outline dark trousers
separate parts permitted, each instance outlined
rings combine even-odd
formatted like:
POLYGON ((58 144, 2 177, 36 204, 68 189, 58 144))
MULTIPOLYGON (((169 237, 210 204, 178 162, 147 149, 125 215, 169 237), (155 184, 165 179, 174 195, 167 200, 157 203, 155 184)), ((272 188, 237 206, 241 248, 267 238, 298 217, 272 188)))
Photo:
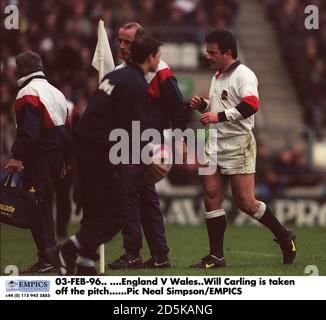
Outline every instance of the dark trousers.
POLYGON ((60 178, 60 173, 63 165, 64 157, 63 153, 59 150, 51 151, 36 155, 34 158, 22 161, 24 165, 23 178, 23 186, 28 190, 33 186, 36 190, 39 200, 38 212, 32 223, 31 231, 38 251, 38 258, 45 261, 47 260, 45 252, 46 249, 52 247, 56 244, 55 239, 54 224, 52 210, 53 193, 60 178))
POLYGON ((57 235, 61 237, 67 237, 67 228, 70 221, 71 213, 71 200, 70 193, 72 185, 72 172, 73 171, 69 170, 64 178, 60 179, 57 185, 56 192, 56 227, 57 235))
POLYGON ((141 225, 152 256, 156 256, 167 255, 169 251, 165 234, 165 229, 163 217, 160 207, 158 195, 154 185, 144 183, 140 192, 140 198, 138 203, 132 202, 130 203, 128 213, 128 219, 126 219, 122 227, 122 232, 124 243, 125 252, 132 254, 138 254, 142 247, 141 225))
POLYGON ((96 251, 99 245, 109 241, 120 231, 122 223, 125 219, 127 210, 126 201, 126 190, 124 182, 122 178, 121 168, 113 166, 109 163, 108 150, 106 149, 95 148, 91 146, 76 142, 75 147, 75 152, 79 181, 80 193, 84 216, 81 227, 76 236, 81 245, 80 255, 92 259, 96 259, 96 251))

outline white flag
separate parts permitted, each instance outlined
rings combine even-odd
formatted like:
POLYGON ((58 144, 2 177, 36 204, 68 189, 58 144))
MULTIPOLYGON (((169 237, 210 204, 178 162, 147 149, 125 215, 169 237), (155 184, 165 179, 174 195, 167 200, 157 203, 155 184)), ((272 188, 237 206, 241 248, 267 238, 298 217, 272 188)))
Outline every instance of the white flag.
POLYGON ((104 25, 104 23, 101 19, 99 22, 98 29, 98 39, 96 49, 93 58, 92 62, 92 66, 99 71, 99 82, 101 81, 104 76, 113 70, 114 70, 115 66, 112 54, 107 35, 104 25))

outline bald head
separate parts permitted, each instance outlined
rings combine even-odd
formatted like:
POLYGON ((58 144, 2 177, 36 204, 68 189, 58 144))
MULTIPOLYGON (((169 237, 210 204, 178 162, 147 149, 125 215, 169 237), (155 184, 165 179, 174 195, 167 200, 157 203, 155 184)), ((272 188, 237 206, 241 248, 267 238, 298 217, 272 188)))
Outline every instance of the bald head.
POLYGON ((120 58, 128 63, 130 59, 130 46, 136 37, 141 36, 145 34, 145 30, 144 29, 139 23, 135 22, 130 22, 125 24, 124 24, 120 27, 119 32, 119 36, 118 34, 119 40, 120 58))
POLYGON ((17 72, 18 76, 21 77, 26 76, 32 73, 39 71, 43 71, 43 65, 41 57, 36 53, 30 50, 25 52, 18 55, 15 60, 16 60, 17 72))
POLYGON ((135 37, 145 35, 145 31, 143 27, 139 23, 135 22, 124 23, 120 28, 122 28, 128 30, 134 30, 135 34, 135 37))

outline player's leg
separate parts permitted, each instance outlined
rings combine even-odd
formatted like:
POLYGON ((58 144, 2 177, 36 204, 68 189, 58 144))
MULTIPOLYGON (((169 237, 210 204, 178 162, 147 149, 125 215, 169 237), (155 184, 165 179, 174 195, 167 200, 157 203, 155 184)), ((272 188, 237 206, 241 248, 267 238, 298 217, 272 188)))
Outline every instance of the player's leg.
POLYGON ((223 247, 224 234, 226 227, 226 221, 225 212, 222 205, 224 199, 224 195, 226 191, 228 183, 227 176, 223 175, 217 170, 215 174, 209 175, 203 177, 204 181, 204 193, 205 191, 204 199, 206 211, 205 217, 206 221, 208 234, 210 243, 210 254, 220 258, 224 258, 223 247))
POLYGON ((25 271, 27 272, 36 272, 40 273, 47 272, 53 272, 53 267, 47 257, 46 253, 46 249, 55 246, 56 243, 53 217, 52 212, 52 200, 57 181, 59 180, 60 170, 62 167, 64 156, 62 152, 52 151, 38 156, 32 163, 26 163, 27 168, 24 183, 28 188, 32 186, 36 189, 38 197, 40 198, 38 209, 38 214, 33 217, 31 231, 38 250, 38 263, 37 263, 25 271))
POLYGON ((283 260, 284 264, 288 264, 292 263, 295 257, 296 250, 295 248, 294 241, 295 237, 293 233, 284 227, 273 214, 270 208, 264 203, 257 200, 254 195, 254 174, 236 174, 231 176, 230 175, 233 197, 238 208, 249 215, 268 228, 273 233, 283 252, 283 260))
POLYGON ((203 175, 204 183, 204 199, 206 211, 205 216, 210 246, 210 252, 209 256, 203 258, 201 263, 192 265, 192 267, 204 268, 221 267, 225 266, 224 259, 223 245, 224 239, 224 235, 226 227, 226 222, 225 211, 222 207, 223 202, 228 183, 228 179, 227 176, 221 174, 218 169, 213 175, 203 175))
MULTIPOLYGON (((82 225, 79 231, 61 246, 51 248, 47 251, 49 259, 56 267, 58 273, 62 275, 69 275, 74 274, 75 267, 77 264, 77 275, 96 275, 95 263, 98 258, 97 249, 101 244, 110 241, 117 234, 121 227, 123 221, 127 218, 126 195, 124 182, 117 169, 109 164, 102 150, 92 150, 86 145, 88 153, 84 152, 84 157, 79 158, 79 163, 80 173, 82 177, 81 184, 82 196, 84 200, 83 205, 84 210, 89 210, 88 217, 82 225), (88 163, 92 163, 91 167, 88 163)), ((81 146, 80 151, 86 150, 81 146)))
POLYGON ((151 253, 151 257, 148 261, 144 262, 144 268, 166 268, 170 267, 168 256, 169 249, 166 238, 164 222, 163 215, 160 208, 159 198, 154 184, 145 184, 142 190, 141 195, 141 202, 140 213, 142 226, 145 237, 151 253))
MULTIPOLYGON (((92 217, 98 215, 98 210, 96 210, 98 202, 94 197, 94 194, 98 192, 94 190, 92 181, 95 174, 96 167, 88 165, 94 161, 90 158, 93 156, 91 150, 85 153, 82 145, 75 141, 74 150, 76 157, 76 166, 78 170, 79 186, 80 200, 81 198, 83 209, 83 218, 81 222, 81 227, 88 225, 88 223, 92 221, 92 217)), ((92 252, 91 258, 89 252, 82 257, 78 257, 82 248, 80 242, 74 234, 62 245, 48 249, 47 254, 49 259, 56 267, 58 273, 64 275, 73 275, 75 271, 77 257, 83 261, 79 261, 84 269, 85 265, 87 261, 89 271, 91 270, 90 274, 96 273, 95 266, 95 261, 98 259, 96 251, 92 252)))
POLYGON ((127 211, 127 216, 123 222, 121 229, 123 240, 123 246, 125 250, 124 254, 114 261, 108 264, 108 267, 112 269, 128 269, 141 268, 143 265, 140 253, 142 246, 142 236, 140 218, 140 197, 142 182, 142 176, 143 168, 140 166, 126 166, 125 170, 123 170, 122 179, 126 187, 127 211))
POLYGON ((72 173, 70 169, 67 174, 64 178, 60 179, 57 185, 56 192, 56 226, 57 236, 61 238, 67 238, 67 229, 70 221, 71 211, 70 191, 72 183, 72 173))
POLYGON ((234 175, 230 175, 231 186, 234 200, 238 208, 252 217, 256 213, 260 206, 260 202, 255 199, 254 192, 254 174, 236 174, 234 175))

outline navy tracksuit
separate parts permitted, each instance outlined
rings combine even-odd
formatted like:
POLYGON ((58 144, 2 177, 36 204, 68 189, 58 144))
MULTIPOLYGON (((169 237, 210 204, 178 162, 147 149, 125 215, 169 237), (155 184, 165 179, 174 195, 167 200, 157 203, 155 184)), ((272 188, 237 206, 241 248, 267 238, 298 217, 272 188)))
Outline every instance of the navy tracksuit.
MULTIPOLYGON (((99 245, 112 239, 121 228, 122 224, 127 218, 128 200, 132 194, 137 202, 137 184, 142 182, 143 165, 130 166, 126 165, 113 165, 109 158, 109 149, 117 142, 109 142, 109 135, 112 130, 120 128, 125 129, 131 137, 132 121, 140 121, 141 131, 145 128, 146 110, 148 106, 147 90, 148 86, 141 68, 134 66, 129 66, 108 74, 102 81, 98 89, 78 123, 74 131, 74 145, 78 171, 81 197, 84 216, 81 227, 76 236, 82 247, 80 254, 91 259, 96 259, 96 250, 99 245)), ((131 146, 133 141, 129 141, 131 146)))
MULTIPOLYGON (((75 173, 75 161, 71 158, 69 160, 70 164, 67 168, 67 172, 65 176, 58 183, 56 189, 56 228, 57 236, 64 238, 67 236, 67 231, 71 216, 71 211, 72 207, 70 193, 71 188, 73 188, 73 199, 77 206, 76 212, 79 213, 80 208, 78 198, 77 177, 75 173)), ((71 102, 67 100, 68 106, 68 112, 70 119, 70 124, 71 128, 74 128, 78 122, 79 116, 75 105, 71 102)))
POLYGON ((165 230, 163 216, 160 207, 159 198, 154 185, 148 184, 144 182, 140 191, 140 194, 136 201, 128 199, 128 217, 124 222, 122 228, 122 232, 124 243, 124 247, 127 253, 135 255, 138 255, 142 247, 142 243, 141 226, 142 228, 152 256, 165 256, 168 254, 169 250, 165 235, 165 230))
POLYGON ((34 240, 37 247, 39 260, 47 260, 45 249, 55 246, 55 240, 54 225, 52 213, 52 197, 57 183, 60 178, 60 173, 64 162, 68 155, 68 151, 71 146, 71 139, 68 126, 68 112, 66 100, 62 93, 57 89, 47 82, 43 72, 35 72, 19 80, 23 80, 15 102, 15 107, 17 126, 17 136, 12 148, 13 158, 22 161, 24 166, 22 180, 24 188, 28 190, 33 187, 36 191, 39 199, 38 212, 33 219, 31 229, 34 240))
MULTIPOLYGON (((141 226, 142 228, 152 256, 167 256, 169 249, 165 234, 163 215, 160 209, 159 197, 154 185, 143 182, 139 197, 136 202, 132 200, 129 205, 128 216, 122 227, 122 232, 125 251, 129 254, 138 255, 142 247, 142 239, 141 226)), ((169 128, 185 130, 185 110, 182 96, 178 87, 177 82, 173 74, 165 62, 161 61, 155 74, 150 72, 146 77, 149 84, 148 92, 150 103, 146 116, 151 128, 158 129, 162 134, 164 129, 169 128)))

